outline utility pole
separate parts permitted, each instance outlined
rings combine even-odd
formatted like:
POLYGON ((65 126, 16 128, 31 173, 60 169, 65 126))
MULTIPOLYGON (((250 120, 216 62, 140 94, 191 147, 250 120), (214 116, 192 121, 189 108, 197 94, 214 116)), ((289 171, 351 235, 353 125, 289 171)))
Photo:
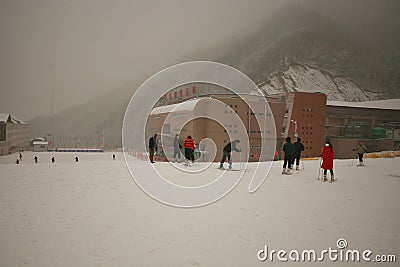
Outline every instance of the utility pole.
POLYGON ((293 120, 290 121, 293 122, 295 125, 294 140, 294 142, 297 142, 298 133, 297 132, 297 121, 293 120))

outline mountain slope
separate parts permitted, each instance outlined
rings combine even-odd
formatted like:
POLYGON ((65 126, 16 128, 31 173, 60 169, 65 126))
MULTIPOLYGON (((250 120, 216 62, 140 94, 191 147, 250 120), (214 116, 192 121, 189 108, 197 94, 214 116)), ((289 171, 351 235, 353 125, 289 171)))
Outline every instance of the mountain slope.
MULTIPOLYGON (((361 90, 378 93, 380 97, 399 97, 400 93, 397 88, 400 83, 400 54, 391 40, 370 40, 366 34, 362 34, 337 23, 327 17, 306 9, 292 9, 288 8, 265 22, 263 26, 254 33, 241 41, 237 47, 233 48, 223 57, 223 61, 241 70, 258 83, 267 82, 278 72, 286 71, 290 66, 303 65, 308 65, 328 72, 335 76, 349 80, 358 85, 361 90)), ((398 37, 392 39, 397 42, 398 37)))

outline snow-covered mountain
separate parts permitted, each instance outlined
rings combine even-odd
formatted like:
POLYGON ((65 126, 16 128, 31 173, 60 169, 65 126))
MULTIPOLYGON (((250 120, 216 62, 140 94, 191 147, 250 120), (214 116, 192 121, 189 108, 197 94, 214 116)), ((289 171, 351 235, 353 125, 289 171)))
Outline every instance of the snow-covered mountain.
POLYGON ((336 76, 329 72, 313 66, 298 64, 288 67, 287 70, 273 73, 267 81, 260 84, 259 85, 262 91, 267 95, 275 94, 285 92, 321 92, 327 95, 328 100, 347 101, 354 102, 374 100, 380 98, 381 94, 366 91, 361 88, 361 86, 345 77, 336 76))
POLYGON ((318 91, 326 93, 329 99, 338 99, 348 101, 361 101, 400 97, 400 49, 400 41, 398 28, 386 24, 361 30, 331 18, 325 14, 300 7, 295 9, 291 8, 283 10, 267 20, 256 30, 232 45, 227 51, 222 61, 240 70, 259 84, 264 85, 263 89, 268 93, 287 91, 318 91))

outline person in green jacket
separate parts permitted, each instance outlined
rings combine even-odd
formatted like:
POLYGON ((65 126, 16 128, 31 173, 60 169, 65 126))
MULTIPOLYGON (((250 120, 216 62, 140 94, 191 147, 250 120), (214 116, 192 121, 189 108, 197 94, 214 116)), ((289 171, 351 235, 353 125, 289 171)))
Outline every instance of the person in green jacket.
POLYGON ((357 166, 364 166, 363 157, 364 155, 367 151, 367 149, 363 142, 364 141, 359 141, 359 143, 356 149, 355 150, 358 155, 359 163, 357 166))
POLYGON ((291 139, 292 138, 288 137, 286 138, 286 142, 283 147, 284 157, 284 161, 282 174, 291 174, 293 157, 295 151, 295 147, 293 143, 291 143, 291 139), (288 169, 287 171, 286 167, 287 165, 288 169))

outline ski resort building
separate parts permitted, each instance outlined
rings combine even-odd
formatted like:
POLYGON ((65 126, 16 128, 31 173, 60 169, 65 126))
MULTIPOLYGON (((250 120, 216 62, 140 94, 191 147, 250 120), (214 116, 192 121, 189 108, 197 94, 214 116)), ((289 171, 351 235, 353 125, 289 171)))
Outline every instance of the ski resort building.
MULTIPOLYGON (((324 142, 324 128, 326 95, 318 93, 290 93, 290 94, 267 97, 261 96, 251 96, 257 110, 250 110, 248 105, 238 96, 231 94, 203 94, 198 97, 183 101, 178 104, 160 106, 153 109, 148 119, 146 136, 149 137, 155 133, 161 134, 165 138, 170 140, 168 146, 161 149, 161 157, 166 153, 173 154, 172 142, 175 134, 180 134, 180 143, 190 134, 196 141, 208 138, 213 139, 217 147, 217 153, 213 161, 218 161, 222 155, 222 149, 230 140, 228 134, 236 135, 239 125, 226 120, 223 125, 207 118, 198 118, 191 121, 184 126, 181 131, 173 125, 174 122, 179 124, 179 120, 183 120, 188 117, 194 117, 197 110, 209 109, 210 113, 217 112, 212 110, 212 105, 207 105, 208 98, 220 101, 225 104, 226 110, 217 111, 224 114, 235 113, 240 117, 249 137, 248 151, 249 161, 267 160, 267 158, 260 158, 261 152, 261 133, 265 134, 265 141, 268 151, 272 151, 275 159, 282 158, 281 151, 286 136, 301 136, 305 145, 304 157, 316 156, 320 154, 320 148, 324 142), (263 105, 256 106, 265 100, 269 103, 270 111, 265 111, 263 105), (171 114, 175 117, 173 122, 165 123, 165 119, 171 114), (265 127, 258 124, 261 119, 266 121, 265 127)), ((207 157, 207 153, 202 153, 202 157, 207 157)), ((200 147, 201 152, 207 150, 200 147)))
POLYGON ((13 153, 22 150, 28 149, 30 145, 30 130, 29 125, 14 117, 9 114, 0 113, 0 155, 5 155, 13 153))
POLYGON ((367 147, 369 152, 385 151, 390 150, 398 150, 400 143, 400 99, 393 99, 388 100, 363 102, 348 102, 328 101, 326 108, 325 131, 326 139, 331 141, 335 148, 335 156, 338 158, 353 158, 356 156, 353 150, 361 139, 367 147))
MULTIPOLYGON (((261 132, 265 130, 260 128, 255 117, 264 118, 273 117, 273 123, 266 124, 275 126, 266 130, 275 132, 275 159, 280 159, 284 157, 281 151, 285 138, 290 136, 294 142, 297 137, 301 137, 305 150, 302 154, 303 157, 319 157, 325 142, 329 141, 333 144, 336 158, 351 158, 355 157, 353 150, 360 139, 365 142, 369 152, 399 149, 400 141, 400 100, 395 100, 364 102, 345 102, 327 101, 326 94, 320 93, 294 92, 269 96, 258 96, 254 101, 267 101, 270 107, 270 113, 263 110, 255 111, 249 111, 248 105, 239 97, 229 92, 218 94, 213 90, 204 89, 204 84, 186 86, 172 90, 161 98, 157 106, 152 111, 149 117, 146 130, 146 138, 155 133, 162 134, 166 139, 170 139, 170 146, 162 149, 162 153, 173 153, 172 140, 176 134, 180 134, 180 140, 182 144, 187 135, 191 135, 196 142, 207 137, 215 141, 217 148, 217 154, 214 160, 218 161, 221 157, 222 149, 229 140, 228 133, 235 134, 237 125, 227 122, 220 125, 214 121, 203 118, 198 118, 186 124, 181 131, 172 125, 165 125, 164 121, 171 112, 177 122, 186 115, 189 117, 196 113, 195 109, 204 109, 205 99, 213 99, 223 102, 228 110, 221 112, 235 112, 241 119, 249 137, 248 152, 250 162, 260 160, 261 142, 261 132)), ((265 131, 267 138, 271 138, 272 134, 265 131)), ((266 144, 271 144, 273 140, 268 140, 266 144)))

